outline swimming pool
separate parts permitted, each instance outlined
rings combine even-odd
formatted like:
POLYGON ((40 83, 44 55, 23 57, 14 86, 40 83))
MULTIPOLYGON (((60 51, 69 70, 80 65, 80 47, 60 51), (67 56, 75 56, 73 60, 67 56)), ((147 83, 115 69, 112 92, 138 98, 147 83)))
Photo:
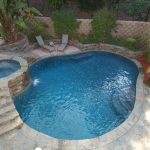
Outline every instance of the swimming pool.
POLYGON ((121 56, 112 53, 95 51, 93 52, 89 52, 77 54, 75 55, 46 58, 34 64, 30 67, 30 71, 32 82, 28 89, 20 95, 14 98, 15 100, 15 106, 24 122, 34 129, 53 137, 60 139, 75 140, 93 138, 104 134, 119 126, 128 116, 134 107, 136 90, 136 82, 138 75, 138 68, 133 62, 121 56))
POLYGON ((0 60, 0 78, 8 76, 13 73, 20 69, 21 68, 20 63, 14 60, 0 60))

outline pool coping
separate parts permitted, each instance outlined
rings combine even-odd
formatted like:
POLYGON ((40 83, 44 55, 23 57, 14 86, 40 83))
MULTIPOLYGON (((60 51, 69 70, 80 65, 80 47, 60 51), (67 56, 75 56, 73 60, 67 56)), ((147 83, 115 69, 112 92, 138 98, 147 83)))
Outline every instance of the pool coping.
MULTIPOLYGON (((25 123, 23 123, 23 125, 22 129, 24 133, 28 132, 28 136, 32 137, 34 135, 38 135, 52 143, 58 143, 56 144, 63 142, 73 145, 83 146, 84 145, 89 145, 89 143, 92 143, 93 148, 94 147, 98 144, 98 145, 103 147, 106 145, 111 143, 116 140, 120 137, 127 133, 136 123, 139 119, 142 113, 143 104, 144 100, 144 91, 143 76, 142 67, 139 62, 134 59, 131 59, 125 56, 122 57, 124 57, 130 60, 136 64, 139 70, 139 73, 136 84, 136 98, 134 108, 128 118, 120 125, 114 129, 109 132, 105 133, 105 134, 95 138, 90 139, 76 140, 66 140, 58 139, 54 138, 35 130, 31 128, 25 123)), ((9 80, 12 80, 28 69, 28 65, 26 61, 23 59, 19 57, 9 57, 9 58, 20 62, 22 67, 21 66, 22 69, 18 71, 7 77, 0 79, 0 83, 2 83, 3 85, 4 82, 8 84, 9 80)), ((94 50, 97 51, 102 51, 111 53, 119 55, 123 55, 113 52, 112 52, 105 50, 94 50)), ((49 57, 58 57, 56 56, 46 56, 36 61, 36 62, 49 57)), ((77 54, 90 51, 92 50, 86 51, 88 50, 80 52, 73 53, 73 54, 77 54)), ((6 56, 4 59, 8 58, 8 56, 6 56)), ((71 54, 64 54, 67 55, 73 55, 71 54)))

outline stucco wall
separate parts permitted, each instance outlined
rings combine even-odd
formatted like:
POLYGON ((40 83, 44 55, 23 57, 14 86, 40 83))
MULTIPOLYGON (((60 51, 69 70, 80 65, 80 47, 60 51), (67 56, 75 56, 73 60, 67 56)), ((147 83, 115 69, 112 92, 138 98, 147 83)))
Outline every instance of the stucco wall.
MULTIPOLYGON (((121 38, 121 39, 125 39, 129 37, 139 37, 140 40, 141 38, 141 42, 144 42, 146 37, 146 36, 150 35, 150 22, 146 22, 130 21, 122 21, 118 20, 117 22, 118 26, 117 25, 116 32, 114 33, 112 33, 114 37, 121 38)), ((81 23, 80 24, 78 31, 80 34, 87 35, 90 33, 91 27, 91 21, 93 20, 89 19, 79 19, 77 20, 81 23)), ((53 24, 51 18, 47 17, 37 17, 41 20, 47 23, 49 27, 48 31, 51 35, 55 35, 53 24)))
POLYGON ((113 34, 116 37, 120 38, 125 39, 129 37, 137 37, 142 41, 140 42, 144 42, 149 35, 150 37, 150 22, 146 22, 130 21, 118 21, 118 25, 116 30, 117 32, 113 34))

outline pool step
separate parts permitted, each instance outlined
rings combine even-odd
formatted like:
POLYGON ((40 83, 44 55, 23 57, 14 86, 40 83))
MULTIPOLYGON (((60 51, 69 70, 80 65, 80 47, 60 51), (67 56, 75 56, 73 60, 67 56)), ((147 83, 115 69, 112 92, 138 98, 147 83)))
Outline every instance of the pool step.
POLYGON ((112 99, 112 103, 113 107, 117 113, 118 114, 119 114, 126 118, 126 116, 128 116, 130 109, 128 105, 126 104, 124 103, 126 103, 125 98, 126 97, 122 98, 118 96, 120 95, 113 95, 114 97, 112 99))
POLYGON ((4 91, 0 92, 0 99, 7 98, 11 97, 9 91, 4 91))
POLYGON ((4 86, 0 86, 0 92, 9 91, 9 89, 6 85, 4 86))
POLYGON ((14 103, 11 101, 6 101, 8 100, 4 101, 3 100, 3 104, 0 104, 0 109, 4 108, 14 103))
POLYGON ((3 98, 1 99, 0 100, 0 106, 6 104, 13 101, 12 100, 11 98, 3 98))
POLYGON ((6 105, 5 107, 0 108, 0 116, 4 115, 5 113, 9 113, 11 111, 15 109, 15 108, 14 104, 10 103, 10 105, 6 105))
POLYGON ((1 126, 0 127, 0 136, 6 134, 6 133, 18 128, 21 128, 23 124, 22 119, 21 121, 20 117, 17 117, 13 120, 12 120, 1 126))
POLYGON ((0 87, 0 136, 17 128, 20 128, 23 124, 23 123, 18 113, 15 108, 15 104, 14 106, 13 101, 12 99, 8 88, 6 88, 8 87, 3 85, 1 86, 0 87))
POLYGON ((16 110, 14 111, 10 111, 12 112, 7 113, 4 115, 0 117, 0 126, 5 124, 10 121, 12 121, 16 118, 20 116, 19 115, 16 110))
POLYGON ((0 91, 0 95, 10 94, 9 91, 9 89, 8 88, 4 88, 2 89, 1 87, 0 91))

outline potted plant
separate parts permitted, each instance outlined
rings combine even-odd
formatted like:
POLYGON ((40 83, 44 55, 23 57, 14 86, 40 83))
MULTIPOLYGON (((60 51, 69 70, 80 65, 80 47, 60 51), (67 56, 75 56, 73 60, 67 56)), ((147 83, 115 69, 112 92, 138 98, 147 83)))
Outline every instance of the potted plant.
POLYGON ((27 37, 22 34, 20 34, 17 30, 17 22, 20 18, 24 19, 28 18, 29 19, 33 17, 33 15, 42 15, 38 10, 33 7, 28 7, 28 6, 25 0, 0 0, 0 22, 1 34, 4 40, 5 40, 5 44, 4 44, 0 46, 0 50, 12 50, 21 49, 21 50, 25 48, 28 44, 28 42, 27 37))

